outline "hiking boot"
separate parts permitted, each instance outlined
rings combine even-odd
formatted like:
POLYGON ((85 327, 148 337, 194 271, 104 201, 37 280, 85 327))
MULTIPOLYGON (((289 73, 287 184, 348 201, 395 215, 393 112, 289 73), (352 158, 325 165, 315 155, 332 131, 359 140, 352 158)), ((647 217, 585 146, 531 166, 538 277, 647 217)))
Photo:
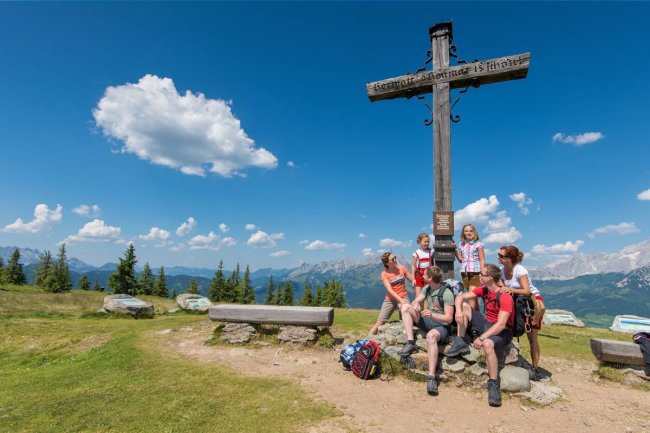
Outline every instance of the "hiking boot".
POLYGON ((464 341, 462 337, 456 336, 453 340, 452 344, 450 348, 445 355, 448 357, 453 357, 457 356, 461 354, 466 354, 470 352, 469 345, 464 341))
POLYGON ((427 378, 427 393, 432 396, 437 396, 438 394, 438 388, 436 380, 434 376, 428 375, 427 378))
POLYGON ((488 395, 488 402, 490 406, 495 407, 500 407, 502 403, 500 389, 498 382, 495 380, 490 379, 487 383, 488 395))
POLYGON ((404 345, 403 348, 398 351, 398 355, 403 356, 407 356, 417 351, 417 346, 413 343, 407 341, 404 345))
POLYGON ((541 377, 541 375, 539 371, 536 367, 531 367, 529 375, 530 376, 530 380, 536 381, 540 381, 541 377))

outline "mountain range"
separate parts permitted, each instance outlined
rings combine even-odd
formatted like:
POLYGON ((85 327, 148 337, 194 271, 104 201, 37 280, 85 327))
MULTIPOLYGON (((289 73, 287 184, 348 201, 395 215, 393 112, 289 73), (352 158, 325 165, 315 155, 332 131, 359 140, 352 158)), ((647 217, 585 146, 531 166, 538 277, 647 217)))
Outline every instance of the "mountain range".
MULTIPOLYGON (((530 271, 535 284, 542 292, 548 308, 558 308, 572 311, 590 325, 608 326, 615 315, 622 314, 648 315, 650 311, 650 239, 640 243, 628 246, 616 253, 576 254, 561 262, 548 265, 530 271)), ((294 285, 296 299, 301 296, 305 286, 309 284, 315 287, 332 278, 342 281, 349 307, 378 309, 385 295, 385 291, 379 277, 382 267, 378 257, 370 257, 363 260, 346 259, 322 262, 317 264, 304 264, 294 269, 277 269, 265 268, 251 272, 251 280, 258 302, 262 302, 270 275, 276 283, 290 281, 294 285)), ((201 288, 202 293, 206 294, 216 269, 182 267, 165 267, 169 291, 184 292, 189 285, 191 278, 195 278, 201 288)), ((105 288, 109 276, 115 269, 116 263, 108 263, 100 267, 89 265, 78 259, 72 258, 68 260, 73 285, 82 274, 86 274, 93 285, 96 280, 105 288)), ((32 281, 41 251, 29 248, 20 248, 22 262, 25 266, 28 281, 32 281)), ((0 247, 0 256, 6 261, 16 247, 0 247)), ((408 263, 401 256, 399 263, 408 263)), ((226 277, 232 272, 223 270, 226 277)))

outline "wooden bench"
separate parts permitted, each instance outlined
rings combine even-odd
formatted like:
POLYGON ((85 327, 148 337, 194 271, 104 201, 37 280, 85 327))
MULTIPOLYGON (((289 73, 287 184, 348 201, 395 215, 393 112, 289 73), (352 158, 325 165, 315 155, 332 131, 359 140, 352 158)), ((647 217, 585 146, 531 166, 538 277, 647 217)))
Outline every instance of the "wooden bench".
POLYGON ((208 308, 208 315, 210 319, 217 321, 262 324, 294 325, 303 326, 331 326, 333 323, 334 313, 334 309, 330 307, 313 307, 254 305, 228 304, 218 304, 208 308))
POLYGON ((643 355, 639 345, 635 343, 618 341, 603 339, 591 338, 590 343, 592 352, 599 361, 622 364, 640 366, 645 366, 643 355))

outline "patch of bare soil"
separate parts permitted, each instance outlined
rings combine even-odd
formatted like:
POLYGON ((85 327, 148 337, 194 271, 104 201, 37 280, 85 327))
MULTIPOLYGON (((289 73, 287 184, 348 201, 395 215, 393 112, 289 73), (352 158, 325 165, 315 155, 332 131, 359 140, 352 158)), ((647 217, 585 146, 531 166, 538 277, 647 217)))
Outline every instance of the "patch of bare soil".
POLYGON ((440 383, 440 395, 434 398, 426 394, 425 383, 398 377, 388 382, 380 380, 363 381, 344 370, 338 362, 339 347, 333 349, 313 348, 298 348, 276 345, 243 347, 207 346, 203 343, 210 338, 215 326, 208 321, 160 335, 160 349, 177 356, 189 357, 200 362, 215 362, 229 367, 240 374, 255 376, 275 376, 295 381, 317 400, 330 402, 345 415, 318 424, 309 430, 313 433, 334 433, 355 431, 372 433, 419 432, 534 432, 547 433, 556 432, 625 433, 650 431, 650 393, 593 378, 594 365, 569 364, 562 359, 543 359, 543 367, 553 373, 551 384, 564 390, 564 399, 546 407, 535 407, 526 404, 518 397, 503 393, 503 406, 499 408, 488 407, 486 389, 475 390, 456 386, 453 382, 440 383))

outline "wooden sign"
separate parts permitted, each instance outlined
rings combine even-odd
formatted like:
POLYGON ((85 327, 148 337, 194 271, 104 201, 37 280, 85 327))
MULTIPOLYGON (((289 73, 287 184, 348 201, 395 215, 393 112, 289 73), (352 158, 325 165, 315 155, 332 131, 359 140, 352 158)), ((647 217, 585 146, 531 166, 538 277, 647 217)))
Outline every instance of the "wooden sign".
POLYGON ((433 232, 434 236, 453 236, 454 232, 454 212, 450 211, 435 211, 433 220, 434 222, 433 232))

